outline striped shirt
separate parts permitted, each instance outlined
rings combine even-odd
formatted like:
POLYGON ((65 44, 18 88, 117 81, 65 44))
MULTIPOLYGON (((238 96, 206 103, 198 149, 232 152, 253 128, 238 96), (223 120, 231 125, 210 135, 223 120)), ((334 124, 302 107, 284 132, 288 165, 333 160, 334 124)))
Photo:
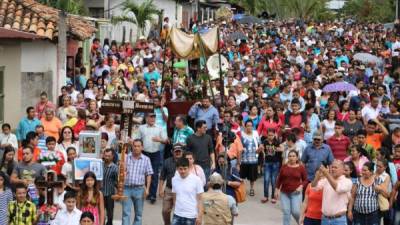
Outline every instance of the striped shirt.
POLYGON ((8 212, 7 207, 10 201, 11 202, 13 199, 13 195, 10 189, 6 189, 6 190, 0 193, 0 224, 8 224, 8 212))
POLYGON ((145 185, 145 180, 146 176, 154 174, 153 173, 150 158, 142 154, 140 155, 138 159, 134 158, 132 153, 129 153, 127 157, 125 162, 126 168, 126 173, 125 184, 126 186, 137 185, 145 185))
POLYGON ((355 200, 354 205, 354 210, 359 213, 364 214, 368 214, 376 211, 379 210, 378 199, 378 194, 375 190, 375 186, 381 184, 383 181, 378 177, 371 186, 366 186, 360 182, 359 178, 355 184, 357 188, 355 200))
POLYGON ((108 165, 105 165, 104 163, 103 178, 103 183, 102 188, 101 190, 104 196, 110 196, 114 194, 115 194, 115 188, 117 184, 118 178, 118 166, 112 162, 108 165))

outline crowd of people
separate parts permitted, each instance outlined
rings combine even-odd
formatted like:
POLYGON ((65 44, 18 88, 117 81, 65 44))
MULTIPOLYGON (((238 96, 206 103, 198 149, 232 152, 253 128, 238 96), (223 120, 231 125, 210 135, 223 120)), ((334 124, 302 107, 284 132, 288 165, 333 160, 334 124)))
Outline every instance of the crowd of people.
POLYGON ((283 225, 290 225, 293 220, 298 224, 333 224, 378 225, 383 221, 385 225, 400 224, 400 180, 400 98, 399 61, 400 39, 397 28, 387 29, 381 24, 336 22, 318 23, 298 21, 265 21, 261 24, 242 24, 236 21, 222 22, 195 23, 185 32, 194 33, 219 25, 220 29, 219 51, 229 61, 229 68, 223 78, 223 87, 218 79, 206 83, 201 99, 193 99, 193 90, 201 72, 189 68, 189 75, 174 67, 174 55, 165 41, 172 26, 166 17, 160 35, 149 38, 140 37, 136 44, 94 39, 91 47, 90 70, 82 66, 82 51, 78 52, 75 64, 78 68, 69 68, 67 83, 56 101, 50 101, 46 92, 40 93, 37 105, 27 107, 26 114, 15 128, 4 122, 0 136, 0 224, 24 225, 37 224, 73 225, 80 224, 112 225, 115 202, 112 197, 116 192, 121 154, 121 141, 127 130, 120 130, 121 115, 100 113, 101 100, 132 96, 135 100, 154 103, 154 113, 134 113, 132 136, 127 138, 129 145, 125 161, 124 195, 126 199, 122 201, 122 225, 142 225, 143 207, 145 200, 152 204, 158 200, 162 200, 162 218, 165 225, 233 224, 233 218, 238 215, 238 203, 245 201, 242 194, 244 184, 250 198, 260 197, 260 206, 279 203, 283 213, 283 225), (79 134, 88 130, 101 132, 101 156, 104 165, 102 181, 92 172, 86 172, 81 181, 74 178, 74 160, 80 157, 79 134), (63 185, 56 187, 54 202, 55 210, 48 210, 49 197, 41 184, 51 169, 63 185), (168 102, 195 102, 186 114, 169 115, 168 102), (352 88, 336 91, 326 91, 327 86, 341 83, 352 88), (263 178, 264 193, 256 193, 254 186, 258 178, 263 178), (374 56, 371 60, 354 58, 355 53, 368 53, 374 56), (233 32, 240 32, 246 37, 238 40, 231 38, 233 32), (215 96, 224 96, 223 99, 215 100, 215 96), (134 213, 131 219, 132 205, 134 213))

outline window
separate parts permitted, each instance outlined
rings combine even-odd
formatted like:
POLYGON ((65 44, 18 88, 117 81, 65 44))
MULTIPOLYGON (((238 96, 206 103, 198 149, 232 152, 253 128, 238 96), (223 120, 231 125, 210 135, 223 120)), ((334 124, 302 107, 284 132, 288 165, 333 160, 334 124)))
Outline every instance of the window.
POLYGON ((89 15, 95 18, 104 18, 104 8, 91 8, 87 9, 89 10, 89 15))

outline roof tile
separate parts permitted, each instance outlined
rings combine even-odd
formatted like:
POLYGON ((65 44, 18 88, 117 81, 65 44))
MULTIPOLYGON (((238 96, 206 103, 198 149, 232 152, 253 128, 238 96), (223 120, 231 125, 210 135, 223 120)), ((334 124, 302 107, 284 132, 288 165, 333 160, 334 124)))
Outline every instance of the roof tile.
MULTIPOLYGON (((59 10, 38 3, 34 0, 0 0, 0 28, 12 29, 20 31, 33 33, 37 35, 46 37, 51 40, 56 40, 58 35, 57 24, 59 10)), ((74 15, 67 15, 67 23, 69 27, 68 31, 75 37, 82 40, 89 38, 96 30, 93 23, 82 17, 74 15)))

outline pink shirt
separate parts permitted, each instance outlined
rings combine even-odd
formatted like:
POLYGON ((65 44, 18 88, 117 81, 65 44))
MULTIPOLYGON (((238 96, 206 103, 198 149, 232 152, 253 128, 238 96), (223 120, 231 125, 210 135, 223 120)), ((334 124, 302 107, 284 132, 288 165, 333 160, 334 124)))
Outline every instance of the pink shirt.
MULTIPOLYGON (((368 158, 364 156, 360 156, 358 164, 353 163, 355 166, 355 168, 358 176, 359 174, 360 176, 362 168, 365 163, 370 161, 368 159, 368 158)), ((344 162, 352 161, 352 160, 351 156, 348 156, 348 157, 344 159, 344 162)))
POLYGON ((326 178, 321 179, 318 183, 316 189, 319 190, 323 190, 322 210, 322 214, 326 216, 334 216, 347 211, 347 207, 349 200, 351 196, 350 192, 352 187, 352 181, 343 175, 337 179, 337 187, 335 191, 326 178))

